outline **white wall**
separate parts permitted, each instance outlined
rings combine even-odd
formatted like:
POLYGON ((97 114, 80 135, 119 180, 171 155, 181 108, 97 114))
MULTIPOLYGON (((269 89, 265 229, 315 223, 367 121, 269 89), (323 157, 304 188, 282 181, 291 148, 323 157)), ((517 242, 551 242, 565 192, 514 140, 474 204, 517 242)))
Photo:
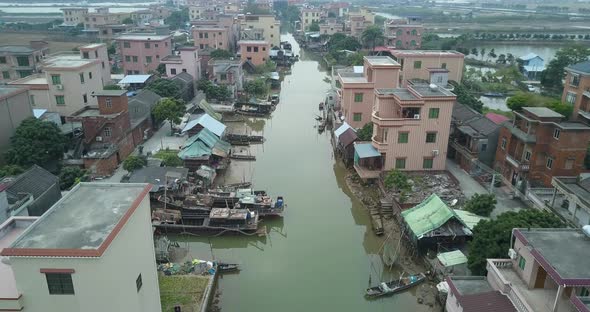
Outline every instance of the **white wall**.
POLYGON ((138 312, 161 312, 156 266, 150 215, 149 196, 146 196, 130 219, 122 229, 101 258, 25 258, 11 257, 12 266, 16 277, 17 287, 23 296, 25 312, 55 312, 59 311, 70 312, 76 311, 93 312, 115 311, 138 312), (74 269, 72 276, 75 295, 49 295, 45 275, 39 272, 43 268, 66 269, 74 269), (136 278, 141 272, 143 285, 138 293, 136 289, 136 278))

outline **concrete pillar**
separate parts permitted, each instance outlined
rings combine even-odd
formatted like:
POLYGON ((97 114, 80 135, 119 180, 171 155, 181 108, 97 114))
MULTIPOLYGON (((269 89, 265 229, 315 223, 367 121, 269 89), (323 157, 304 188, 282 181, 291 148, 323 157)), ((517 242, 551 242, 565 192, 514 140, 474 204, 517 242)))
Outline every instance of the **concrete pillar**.
POLYGON ((575 215, 576 205, 576 201, 574 197, 570 196, 568 196, 568 208, 569 212, 575 215))
POLYGON ((558 301, 560 298, 564 290, 564 286, 560 285, 559 286, 554 303, 553 307, 552 312, 556 312, 557 311, 557 307, 558 301))
POLYGON ((551 202, 551 208, 553 208, 555 203, 556 196, 557 190, 558 189, 554 188, 551 202))

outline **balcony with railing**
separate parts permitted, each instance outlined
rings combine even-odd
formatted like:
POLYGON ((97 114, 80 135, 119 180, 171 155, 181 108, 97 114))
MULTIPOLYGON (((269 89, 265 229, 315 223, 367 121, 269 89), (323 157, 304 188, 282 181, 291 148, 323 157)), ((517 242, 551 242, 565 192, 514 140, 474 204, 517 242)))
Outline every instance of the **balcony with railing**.
MULTIPOLYGON (((508 296, 516 308, 520 312, 554 312, 553 307, 558 293, 557 284, 555 288, 529 288, 525 281, 523 281, 516 271, 518 268, 513 267, 513 262, 509 259, 487 259, 488 281, 493 288, 508 296)), ((568 299, 561 296, 558 299, 555 312, 577 312, 568 299)), ((546 279, 552 279, 548 275, 546 279)))
POLYGON ((524 172, 528 172, 530 169, 530 165, 528 162, 524 162, 522 163, 509 154, 506 154, 506 161, 519 170, 519 171, 524 172))
POLYGON ((389 117, 380 117, 378 111, 374 111, 372 115, 372 122, 379 126, 386 127, 397 127, 407 125, 413 125, 411 126, 419 125, 422 118, 421 114, 414 114, 410 116, 408 114, 405 118, 403 115, 399 116, 389 117))

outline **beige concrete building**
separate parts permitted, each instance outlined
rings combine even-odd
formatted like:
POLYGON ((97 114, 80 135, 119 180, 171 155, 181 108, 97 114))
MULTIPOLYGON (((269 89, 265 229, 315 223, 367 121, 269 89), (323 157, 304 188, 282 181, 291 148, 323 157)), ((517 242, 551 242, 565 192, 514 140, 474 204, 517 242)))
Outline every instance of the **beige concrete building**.
POLYGON ((69 26, 76 26, 81 23, 83 24, 87 21, 85 19, 88 14, 88 8, 74 7, 70 7, 66 8, 62 8, 61 10, 63 13, 63 20, 64 20, 63 24, 69 26))
POLYGON ((0 46, 0 83, 4 83, 31 75, 40 71, 40 65, 44 56, 49 53, 48 43, 44 41, 31 41, 28 46, 22 45, 8 45, 0 46))
POLYGON ((239 54, 242 62, 246 62, 248 61, 257 66, 264 64, 269 59, 269 55, 270 49, 268 42, 260 40, 251 40, 247 41, 238 41, 239 50, 239 54))
POLYGON ((464 64, 464 56, 461 52, 453 51, 417 50, 399 50, 391 49, 390 52, 393 57, 402 67, 400 78, 400 84, 405 87, 409 81, 417 80, 430 81, 432 70, 443 69, 448 71, 448 80, 460 82, 462 79, 464 64))
POLYGON ((301 8, 300 16, 302 28, 303 31, 307 31, 309 28, 313 23, 318 23, 319 25, 320 19, 321 11, 320 9, 310 8, 303 8, 302 10, 301 8))
POLYGON ((333 35, 337 33, 341 33, 344 32, 344 26, 342 23, 334 21, 330 21, 319 25, 320 29, 320 34, 323 35, 333 35))
POLYGON ((110 71, 108 59, 104 59, 106 44, 92 44, 80 47, 80 53, 62 53, 51 55, 44 59, 42 65, 43 73, 33 75, 11 82, 10 85, 22 86, 29 89, 31 105, 35 108, 44 108, 51 112, 56 112, 63 116, 67 116, 89 105, 97 105, 96 99, 92 96, 93 92, 102 90, 104 85, 110 83, 110 71), (105 84, 104 79, 109 79, 105 84), (109 73, 108 77, 105 71, 109 73))
MULTIPOLYGON (((25 118, 33 117, 33 113, 31 105, 29 101, 29 94, 26 88, 22 88, 11 86, 0 86, 0 149, 5 152, 10 144, 10 139, 15 133, 16 129, 25 118)), ((3 157, 0 154, 0 159, 3 157)))
POLYGON ((274 15, 246 15, 242 17, 240 22, 242 30, 251 29, 262 29, 263 37, 258 40, 265 40, 270 43, 271 48, 275 46, 280 46, 280 21, 275 19, 274 15))
POLYGON ((2 290, 10 283, 12 296, 7 298, 18 298, 10 303, 0 298, 0 306, 10 304, 9 311, 39 312, 44 311, 78 311, 83 312, 106 311, 160 312, 161 308, 152 229, 149 196, 150 184, 132 184, 80 183, 34 223, 23 229, 27 225, 8 224, 6 230, 13 241, 2 249, 0 255, 6 258, 2 263, 2 290), (6 268, 4 262, 10 263, 6 268))

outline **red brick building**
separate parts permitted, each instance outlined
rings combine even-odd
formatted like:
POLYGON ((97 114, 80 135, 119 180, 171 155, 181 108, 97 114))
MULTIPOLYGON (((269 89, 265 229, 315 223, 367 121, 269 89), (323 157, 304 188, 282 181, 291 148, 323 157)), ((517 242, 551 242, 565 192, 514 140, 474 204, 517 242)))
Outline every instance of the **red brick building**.
POLYGON ((98 100, 98 107, 86 107, 70 116, 68 120, 81 122, 84 135, 82 156, 84 167, 96 175, 103 176, 112 174, 119 164, 140 144, 150 135, 152 124, 149 114, 145 116, 130 116, 128 98, 125 90, 104 90, 93 94, 98 100))
POLYGON ((514 119, 510 122, 505 122, 501 128, 496 153, 495 169, 502 174, 507 181, 521 190, 525 190, 527 185, 534 186, 551 187, 551 181, 554 176, 576 176, 585 171, 584 162, 587 151, 587 146, 590 139, 590 127, 582 123, 577 122, 565 121, 565 117, 545 107, 526 107, 520 112, 514 112, 514 119))

